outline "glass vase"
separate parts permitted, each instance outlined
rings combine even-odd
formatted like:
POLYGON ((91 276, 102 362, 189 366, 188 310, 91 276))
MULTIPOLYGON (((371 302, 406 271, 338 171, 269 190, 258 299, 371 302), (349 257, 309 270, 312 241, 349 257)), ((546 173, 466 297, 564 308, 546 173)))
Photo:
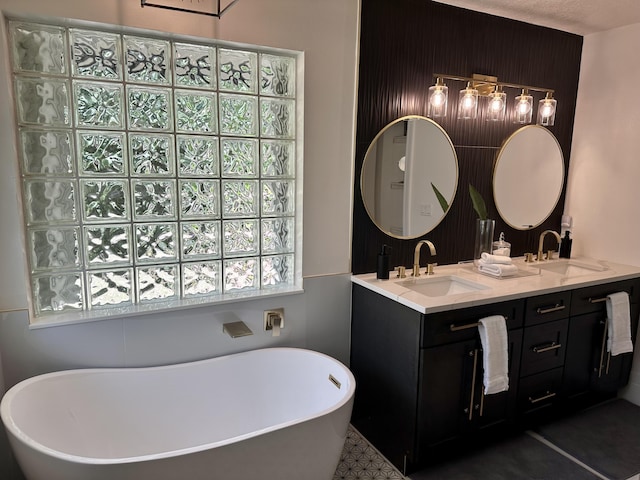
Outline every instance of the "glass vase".
POLYGON ((494 233, 495 221, 490 219, 476 219, 476 228, 474 250, 474 264, 477 266, 483 252, 491 253, 494 233))

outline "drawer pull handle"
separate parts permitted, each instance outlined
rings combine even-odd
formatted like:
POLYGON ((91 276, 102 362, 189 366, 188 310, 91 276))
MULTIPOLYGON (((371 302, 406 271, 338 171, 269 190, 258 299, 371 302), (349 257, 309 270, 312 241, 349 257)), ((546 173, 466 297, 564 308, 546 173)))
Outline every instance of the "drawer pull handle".
POLYGON ((536 310, 537 315, 538 314, 545 314, 563 310, 567 307, 565 305, 557 304, 552 307, 542 308, 541 307, 536 310))
POLYGON ((542 353, 562 348, 562 344, 554 342, 550 342, 552 343, 542 346, 534 346, 532 349, 534 353, 542 353))
POLYGON ((591 297, 588 299, 589 303, 598 303, 605 302, 607 299, 607 297, 597 298, 591 298, 591 297))
POLYGON ((547 391, 547 393, 541 397, 535 398, 529 397, 528 399, 530 403, 534 404, 542 401, 547 400, 556 396, 556 393, 547 391))
POLYGON ((455 332, 453 331, 458 331, 468 329, 475 328, 480 324, 476 322, 477 323, 465 324, 467 325, 456 326, 455 324, 451 324, 450 327, 450 331, 455 332))
MULTIPOLYGON (((461 325, 450 324, 450 331, 454 332, 457 331, 469 329, 473 328, 477 328, 479 324, 480 323, 477 322, 473 323, 461 325)), ((504 315, 505 321, 508 321, 508 316, 504 315)))

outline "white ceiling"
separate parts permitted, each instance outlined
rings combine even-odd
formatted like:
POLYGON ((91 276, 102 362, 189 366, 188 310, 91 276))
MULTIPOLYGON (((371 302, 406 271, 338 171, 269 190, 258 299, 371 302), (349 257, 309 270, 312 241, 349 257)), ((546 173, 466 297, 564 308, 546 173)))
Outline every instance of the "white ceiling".
POLYGON ((577 34, 584 35, 640 22, 640 0, 434 0, 442 3, 513 19, 577 34))

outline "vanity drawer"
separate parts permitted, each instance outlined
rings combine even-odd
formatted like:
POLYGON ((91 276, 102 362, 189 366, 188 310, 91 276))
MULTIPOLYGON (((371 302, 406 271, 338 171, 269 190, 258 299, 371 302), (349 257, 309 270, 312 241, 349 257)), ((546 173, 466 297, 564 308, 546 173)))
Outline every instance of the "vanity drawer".
POLYGON ((559 292, 532 297, 527 299, 526 303, 525 318, 524 322, 525 326, 530 326, 544 323, 568 317, 570 313, 571 299, 571 291, 559 292))
POLYGON ((557 368, 520 379, 518 391, 518 411, 526 413, 556 404, 560 400, 560 396, 563 374, 563 368, 557 368))
POLYGON ((477 323, 482 318, 493 315, 504 315, 509 330, 521 327, 523 322, 524 300, 516 300, 455 310, 428 315, 424 315, 423 321, 421 348, 473 339, 478 335, 477 323))
POLYGON ((527 376, 547 370, 563 366, 566 348, 569 322, 569 318, 525 328, 524 328, 521 368, 521 376, 527 376))
POLYGON ((626 291, 629 295, 630 299, 630 303, 637 303, 640 295, 639 279, 628 280, 578 289, 573 292, 571 304, 571 315, 577 315, 594 312, 606 312, 606 297, 610 294, 622 291, 626 291))

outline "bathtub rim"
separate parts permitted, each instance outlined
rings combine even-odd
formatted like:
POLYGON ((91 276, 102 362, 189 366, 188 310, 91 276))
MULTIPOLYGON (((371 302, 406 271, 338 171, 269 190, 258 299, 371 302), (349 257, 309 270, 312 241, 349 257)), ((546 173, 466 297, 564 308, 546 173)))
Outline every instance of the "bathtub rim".
POLYGON ((7 432, 10 442, 15 439, 27 447, 60 460, 89 465, 101 465, 135 463, 169 458, 202 452, 212 449, 219 448, 290 427, 328 415, 343 408, 353 401, 355 393, 355 378, 349 368, 340 361, 326 354, 305 348, 293 347, 267 347, 197 360, 156 366, 136 367, 121 367, 77 368, 46 373, 33 376, 19 382, 6 391, 0 402, 0 418, 7 432), (11 405, 17 395, 25 388, 34 383, 46 379, 77 374, 125 371, 131 372, 181 368, 206 363, 215 362, 224 358, 253 355, 273 350, 282 351, 293 351, 307 355, 319 356, 334 363, 336 367, 342 369, 348 378, 348 387, 339 401, 306 417, 294 419, 242 434, 216 441, 169 451, 128 457, 102 458, 81 456, 67 453, 48 447, 26 435, 15 422, 11 414, 11 405))

